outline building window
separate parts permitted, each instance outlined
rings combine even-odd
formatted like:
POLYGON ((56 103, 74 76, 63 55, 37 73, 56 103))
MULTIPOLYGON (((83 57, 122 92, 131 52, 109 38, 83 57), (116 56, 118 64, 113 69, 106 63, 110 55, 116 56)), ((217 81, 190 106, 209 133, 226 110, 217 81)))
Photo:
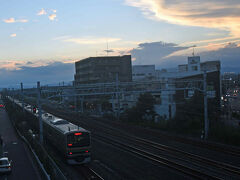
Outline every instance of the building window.
POLYGON ((192 66, 192 70, 194 71, 198 71, 198 67, 196 66, 192 66))

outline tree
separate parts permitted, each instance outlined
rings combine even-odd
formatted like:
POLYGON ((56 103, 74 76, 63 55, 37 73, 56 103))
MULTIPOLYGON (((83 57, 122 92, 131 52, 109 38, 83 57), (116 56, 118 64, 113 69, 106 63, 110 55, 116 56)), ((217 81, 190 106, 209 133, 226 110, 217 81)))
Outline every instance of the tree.
MULTIPOLYGON (((186 133, 189 132, 189 133, 196 132, 201 132, 204 128, 204 101, 203 93, 198 91, 195 91, 194 95, 189 99, 183 100, 177 104, 176 110, 176 114, 175 119, 172 120, 171 125, 176 131, 181 131, 186 133)), ((210 122, 210 124, 217 118, 218 120, 219 115, 220 115, 217 98, 212 98, 214 99, 208 99, 208 118, 210 122)))
POLYGON ((144 115, 154 116, 153 115, 155 114, 154 107, 155 102, 156 102, 153 96, 149 93, 143 93, 145 94, 140 94, 140 95, 137 102, 136 106, 132 108, 127 110, 126 112, 128 119, 128 120, 133 121, 139 121, 143 120, 144 115))
POLYGON ((154 105, 156 101, 155 100, 153 96, 149 93, 143 93, 145 94, 140 94, 136 107, 140 114, 141 113, 143 116, 146 113, 153 114, 155 113, 154 109, 154 105))

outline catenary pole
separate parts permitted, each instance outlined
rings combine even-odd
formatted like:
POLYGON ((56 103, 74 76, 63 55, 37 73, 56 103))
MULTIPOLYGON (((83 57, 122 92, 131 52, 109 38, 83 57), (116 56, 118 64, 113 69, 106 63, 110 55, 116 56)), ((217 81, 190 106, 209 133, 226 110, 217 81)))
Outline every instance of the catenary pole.
POLYGON ((23 90, 23 83, 21 83, 21 95, 22 107, 23 113, 24 111, 24 103, 23 90))
POLYGON ((116 89, 117 103, 117 107, 118 105, 117 110, 117 120, 119 120, 120 112, 120 101, 119 97, 120 99, 119 94, 119 77, 117 72, 116 75, 116 89))
POLYGON ((40 83, 38 80, 37 85, 38 99, 38 109, 39 123, 39 140, 42 145, 43 142, 43 131, 42 116, 41 101, 41 92, 40 87, 40 83))
POLYGON ((203 81, 204 87, 204 133, 205 131, 204 135, 205 135, 204 137, 205 141, 208 137, 209 126, 208 115, 208 107, 207 92, 207 74, 205 69, 204 72, 204 83, 203 81))

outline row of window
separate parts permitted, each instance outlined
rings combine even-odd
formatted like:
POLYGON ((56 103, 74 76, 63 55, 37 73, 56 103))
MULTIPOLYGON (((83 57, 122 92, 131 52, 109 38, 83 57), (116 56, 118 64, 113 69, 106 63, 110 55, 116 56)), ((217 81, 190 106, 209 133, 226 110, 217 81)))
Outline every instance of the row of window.
POLYGON ((142 73, 138 73, 136 74, 131 74, 134 76, 141 76, 152 75, 152 73, 147 73, 149 74, 145 73, 147 74, 142 73))

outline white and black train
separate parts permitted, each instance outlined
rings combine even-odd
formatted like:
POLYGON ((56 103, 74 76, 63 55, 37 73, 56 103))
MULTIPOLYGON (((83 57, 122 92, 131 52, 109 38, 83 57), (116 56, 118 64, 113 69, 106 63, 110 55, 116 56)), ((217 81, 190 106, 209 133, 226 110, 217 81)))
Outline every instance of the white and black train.
MULTIPOLYGON (((43 134, 45 138, 47 138, 48 142, 50 142, 66 160, 68 164, 82 164, 89 163, 91 160, 91 151, 90 153, 91 145, 91 135, 90 131, 87 130, 69 122, 63 119, 57 117, 49 113, 43 113, 42 115, 43 129, 43 134)), ((24 110, 38 118, 38 109, 29 105, 24 104, 24 110)), ((20 106, 22 106, 22 104, 17 100, 9 99, 13 101, 20 106)), ((38 121, 34 124, 38 127, 38 121)))
POLYGON ((91 161, 90 153, 91 139, 90 132, 63 119, 58 118, 48 113, 44 113, 42 116, 43 123, 43 127, 45 132, 45 136, 47 136, 48 140, 64 155, 66 159, 69 164, 78 164, 87 163, 91 161))

